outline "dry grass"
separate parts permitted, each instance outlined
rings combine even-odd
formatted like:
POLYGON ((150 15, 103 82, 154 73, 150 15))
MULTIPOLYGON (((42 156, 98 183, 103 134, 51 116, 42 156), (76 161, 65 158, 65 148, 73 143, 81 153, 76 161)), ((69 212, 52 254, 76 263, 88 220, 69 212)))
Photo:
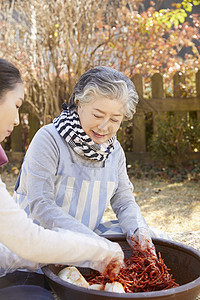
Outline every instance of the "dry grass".
MULTIPOLYGON (((134 193, 136 201, 140 207, 143 215, 149 225, 154 226, 166 232, 173 232, 196 231, 200 230, 200 186, 199 182, 188 181, 179 183, 170 183, 167 181, 156 179, 132 179, 135 188, 134 193)), ((116 218, 110 207, 106 211, 105 219, 116 218)))

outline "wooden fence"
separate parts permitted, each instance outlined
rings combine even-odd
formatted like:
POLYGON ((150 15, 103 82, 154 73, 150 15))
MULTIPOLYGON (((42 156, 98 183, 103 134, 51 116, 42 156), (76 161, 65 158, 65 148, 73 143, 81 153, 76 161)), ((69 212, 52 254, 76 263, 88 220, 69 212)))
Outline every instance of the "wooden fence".
MULTIPOLYGON (((191 113, 195 113, 196 115, 197 122, 200 122, 200 69, 196 74, 195 78, 196 90, 196 97, 183 98, 181 97, 182 93, 181 88, 182 85, 185 81, 185 76, 178 72, 174 75, 173 80, 173 97, 165 98, 164 92, 163 77, 161 74, 157 73, 152 76, 151 80, 152 98, 150 99, 144 99, 144 87, 143 80, 142 76, 136 74, 132 79, 134 83, 140 99, 139 103, 137 107, 137 113, 134 115, 131 126, 129 125, 129 130, 128 132, 130 136, 129 140, 132 144, 131 146, 129 142, 129 149, 126 149, 126 146, 123 141, 123 134, 120 139, 123 148, 125 149, 128 162, 132 162, 136 160, 145 162, 149 163, 152 159, 151 158, 151 154, 147 150, 147 126, 146 117, 149 113, 151 114, 153 127, 152 130, 152 134, 156 134, 158 126, 158 121, 162 115, 167 112, 171 112, 182 117, 186 116, 186 115, 191 113)), ((200 159, 200 153, 198 152, 196 153, 192 153, 188 156, 192 159, 200 159)))
MULTIPOLYGON (((191 112, 195 112, 197 120, 200 122, 200 69, 196 74, 196 97, 185 98, 181 98, 182 93, 181 86, 185 79, 182 74, 176 73, 173 79, 173 97, 165 98, 163 82, 163 76, 158 73, 154 74, 151 79, 152 97, 151 99, 144 99, 144 85, 142 76, 137 74, 132 78, 131 78, 134 83, 140 99, 139 103, 137 107, 137 111, 131 123, 129 121, 128 133, 130 137, 129 142, 129 149, 127 149, 123 134, 123 130, 126 130, 127 123, 124 124, 123 129, 119 135, 120 141, 126 152, 127 161, 131 163, 136 160, 138 161, 149 162, 151 161, 151 154, 147 150, 147 133, 146 117, 150 112, 152 119, 152 125, 153 123, 152 133, 155 134, 157 129, 158 120, 163 113, 170 112, 183 115, 191 112)), ((27 118, 25 120, 28 125, 29 130, 26 133, 27 125, 22 123, 16 127, 10 138, 9 143, 6 144, 8 154, 11 160, 15 158, 19 160, 23 158, 25 151, 25 145, 28 138, 29 143, 32 138, 41 125, 39 120, 34 114, 31 107, 24 103, 21 110, 21 113, 25 114, 27 118)), ((191 157, 200 159, 200 152, 196 153, 192 153, 191 157)))

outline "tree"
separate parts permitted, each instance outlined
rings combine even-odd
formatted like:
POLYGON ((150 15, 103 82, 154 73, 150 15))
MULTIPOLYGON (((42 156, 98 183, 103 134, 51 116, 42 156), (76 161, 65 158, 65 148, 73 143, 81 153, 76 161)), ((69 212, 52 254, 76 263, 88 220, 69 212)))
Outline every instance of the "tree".
MULTIPOLYGON (((175 26, 168 26, 168 23, 162 22, 158 18, 154 7, 151 7, 139 15, 137 11, 132 11, 126 7, 118 8, 118 16, 115 25, 112 29, 116 34, 110 34, 112 38, 104 50, 106 60, 106 55, 110 57, 109 61, 112 66, 119 69, 130 77, 136 73, 142 74, 147 79, 157 72, 163 73, 166 87, 165 93, 171 95, 172 89, 170 83, 173 76, 177 71, 183 72, 191 75, 191 74, 197 72, 200 61, 200 57, 198 49, 193 40, 193 38, 199 39, 199 35, 200 21, 199 16, 193 16, 193 26, 192 26, 186 22, 175 26), (178 54, 182 48, 189 46, 192 48, 192 53, 185 56, 185 60, 178 56, 178 54)), ((183 89, 185 94, 188 94, 194 91, 194 87, 191 78, 190 80, 191 85, 187 91, 183 89)), ((149 93, 147 88, 148 97, 150 97, 149 93)), ((148 80, 147 85, 150 83, 148 80)))
POLYGON ((50 114, 53 117, 59 114, 61 108, 60 102, 67 100, 73 88, 75 82, 82 73, 93 65, 96 60, 95 55, 99 47, 110 41, 103 39, 104 26, 109 27, 108 20, 106 26, 103 20, 109 0, 98 1, 88 0, 64 0, 50 1, 48 0, 12 1, 11 4, 1 0, 0 5, 1 13, 0 54, 16 64, 23 72, 23 77, 27 87, 26 94, 26 101, 31 104, 35 112, 45 124, 50 114), (98 32, 101 27, 101 33, 98 32))
POLYGON ((173 9, 160 9, 159 11, 154 13, 157 18, 158 21, 166 23, 168 27, 177 26, 181 23, 181 24, 184 23, 188 15, 187 13, 190 12, 192 12, 193 6, 197 6, 200 5, 200 0, 184 0, 180 3, 174 3, 171 5, 175 8, 173 9))

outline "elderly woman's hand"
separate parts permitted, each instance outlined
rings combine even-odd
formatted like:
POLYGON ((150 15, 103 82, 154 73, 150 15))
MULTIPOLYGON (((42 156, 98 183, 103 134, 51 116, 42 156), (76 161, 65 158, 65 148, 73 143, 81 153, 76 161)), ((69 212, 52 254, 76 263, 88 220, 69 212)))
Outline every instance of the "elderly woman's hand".
POLYGON ((139 253, 147 252, 154 258, 156 259, 157 258, 156 251, 155 247, 153 243, 149 233, 148 228, 143 227, 141 228, 137 228, 134 232, 131 228, 128 232, 127 235, 127 241, 131 247, 133 251, 133 253, 136 253, 141 252, 139 253))

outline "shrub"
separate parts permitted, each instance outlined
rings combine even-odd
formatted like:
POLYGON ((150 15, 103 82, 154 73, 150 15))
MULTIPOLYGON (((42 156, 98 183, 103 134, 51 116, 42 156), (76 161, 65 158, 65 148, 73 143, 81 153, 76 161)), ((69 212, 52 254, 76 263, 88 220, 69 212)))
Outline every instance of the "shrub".
POLYGON ((200 125, 196 120, 192 120, 189 116, 185 117, 170 114, 161 117, 158 122, 157 133, 153 135, 150 145, 153 159, 162 161, 166 165, 179 165, 186 161, 189 152, 200 152, 200 125))

